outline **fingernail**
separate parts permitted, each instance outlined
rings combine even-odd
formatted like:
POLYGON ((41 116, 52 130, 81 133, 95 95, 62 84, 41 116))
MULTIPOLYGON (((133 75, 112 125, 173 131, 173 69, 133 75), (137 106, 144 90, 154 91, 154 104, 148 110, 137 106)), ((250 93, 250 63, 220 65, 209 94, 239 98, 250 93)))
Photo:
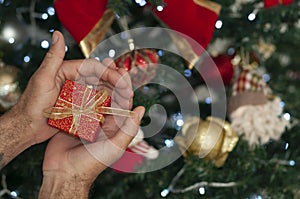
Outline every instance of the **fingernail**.
POLYGON ((59 36, 58 38, 58 33, 55 31, 52 36, 52 44, 53 46, 56 42, 57 43, 59 36))
POLYGON ((145 109, 143 108, 141 108, 138 113, 139 120, 141 120, 143 118, 145 111, 145 109))

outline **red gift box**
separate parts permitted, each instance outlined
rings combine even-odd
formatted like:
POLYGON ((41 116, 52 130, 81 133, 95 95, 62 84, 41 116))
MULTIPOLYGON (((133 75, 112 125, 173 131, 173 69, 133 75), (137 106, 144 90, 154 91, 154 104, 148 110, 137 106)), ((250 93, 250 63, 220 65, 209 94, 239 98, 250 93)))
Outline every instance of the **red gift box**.
POLYGON ((100 113, 101 107, 111 107, 111 97, 108 95, 106 90, 96 90, 88 86, 85 86, 70 80, 66 80, 63 86, 59 96, 54 107, 52 108, 52 112, 48 120, 48 124, 59 129, 64 131, 70 134, 91 142, 95 142, 98 136, 99 129, 102 125, 104 123, 105 115, 100 113))

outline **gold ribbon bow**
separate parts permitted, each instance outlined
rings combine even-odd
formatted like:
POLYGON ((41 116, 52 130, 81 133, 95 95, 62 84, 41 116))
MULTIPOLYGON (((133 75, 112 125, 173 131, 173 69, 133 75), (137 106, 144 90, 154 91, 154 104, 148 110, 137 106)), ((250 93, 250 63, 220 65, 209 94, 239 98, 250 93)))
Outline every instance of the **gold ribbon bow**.
POLYGON ((100 105, 104 103, 108 96, 108 94, 106 90, 99 92, 90 99, 89 99, 93 91, 91 88, 87 87, 84 92, 82 99, 82 103, 79 105, 74 104, 70 99, 70 101, 63 99, 59 97, 56 103, 56 106, 48 108, 43 111, 44 116, 50 119, 55 120, 62 119, 73 116, 72 124, 70 128, 69 132, 75 135, 80 123, 80 119, 83 114, 89 117, 94 120, 96 120, 102 123, 104 122, 104 118, 103 114, 114 115, 118 116, 131 117, 135 112, 121 109, 102 106, 100 105))

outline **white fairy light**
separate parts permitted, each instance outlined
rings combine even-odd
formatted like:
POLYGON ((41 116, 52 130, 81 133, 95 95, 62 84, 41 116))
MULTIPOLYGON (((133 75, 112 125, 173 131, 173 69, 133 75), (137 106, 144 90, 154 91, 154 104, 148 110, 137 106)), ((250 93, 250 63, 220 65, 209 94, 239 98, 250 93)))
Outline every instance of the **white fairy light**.
POLYGON ((26 63, 30 62, 31 59, 30 56, 26 55, 28 56, 24 56, 23 61, 24 59, 25 64, 26 63))
POLYGON ((162 50, 158 50, 157 53, 159 56, 163 56, 163 51, 162 50))
POLYGON ((143 7, 144 6, 148 3, 144 0, 140 0, 142 1, 139 3, 139 6, 143 7))
POLYGON ((286 143, 284 148, 286 151, 289 147, 289 143, 286 143))
POLYGON ((18 197, 18 193, 15 191, 11 191, 10 195, 14 198, 18 197))
POLYGON ((212 102, 212 101, 211 97, 207 97, 205 100, 206 105, 207 104, 211 104, 212 102))
POLYGON ((162 7, 164 6, 159 5, 156 7, 157 11, 161 12, 161 10, 162 12, 164 8, 162 7))
POLYGON ((166 147, 170 148, 174 146, 174 140, 170 139, 166 139, 164 142, 166 146, 166 147))
POLYGON ((47 40, 43 40, 41 43, 41 47, 45 49, 49 48, 50 45, 48 41, 47 40))
POLYGON ((192 75, 192 71, 189 69, 185 69, 184 72, 184 74, 186 77, 190 77, 192 75))
POLYGON ((163 197, 165 197, 170 193, 169 189, 164 189, 161 193, 162 198, 163 197))
POLYGON ((176 121, 176 125, 180 127, 183 126, 184 122, 183 119, 179 119, 176 121))
POLYGON ((109 57, 113 58, 115 56, 116 52, 114 49, 110 49, 108 53, 109 57))
POLYGON ((205 193, 206 192, 204 187, 200 187, 199 189, 199 193, 200 195, 204 195, 205 193))
POLYGON ((221 28, 223 24, 224 23, 220 20, 217 20, 215 24, 215 28, 220 29, 221 29, 221 28))
POLYGON ((184 123, 183 117, 181 113, 179 112, 177 113, 176 113, 172 116, 173 118, 174 123, 175 123, 174 125, 175 129, 179 130, 183 125, 184 123))
POLYGON ((233 55, 235 53, 235 49, 232 47, 230 47, 227 51, 228 56, 229 55, 233 55))
POLYGON ((41 17, 43 20, 47 20, 48 18, 48 14, 47 13, 43 13, 41 16, 41 17))
POLYGON ((291 119, 291 115, 289 113, 285 113, 284 115, 283 113, 283 118, 288 121, 291 119))
POLYGON ((47 13, 51 16, 55 15, 55 10, 51 5, 49 8, 48 6, 47 13))
POLYGON ((8 39, 8 41, 11 45, 12 44, 15 42, 15 38, 12 37, 8 39))
POLYGON ((254 21, 256 17, 256 14, 252 12, 252 14, 251 12, 248 16, 248 20, 250 21, 254 21))
POLYGON ((291 166, 295 166, 295 161, 294 160, 290 160, 289 165, 291 166))

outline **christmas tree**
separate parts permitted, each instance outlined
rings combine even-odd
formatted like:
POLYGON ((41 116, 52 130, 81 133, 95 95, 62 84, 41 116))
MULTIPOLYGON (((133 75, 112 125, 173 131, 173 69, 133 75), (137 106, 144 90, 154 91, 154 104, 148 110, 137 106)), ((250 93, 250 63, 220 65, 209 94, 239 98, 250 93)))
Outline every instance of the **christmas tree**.
MULTIPOLYGON (((119 67, 123 67, 130 72, 135 90, 134 106, 143 105, 147 110, 142 122, 141 137, 127 149, 135 156, 130 160, 125 155, 114 165, 98 176, 91 190, 90 198, 272 198, 300 198, 299 168, 300 152, 297 142, 300 138, 299 118, 300 94, 297 90, 300 81, 299 58, 297 48, 300 44, 300 2, 289 0, 276 1, 268 0, 245 0, 215 1, 197 0, 193 1, 149 0, 122 1, 116 0, 87 2, 49 1, 26 0, 22 1, 0 0, 0 57, 2 61, 0 67, 0 112, 5 113, 18 99, 31 76, 39 66, 50 45, 51 35, 54 30, 62 31, 66 39, 66 59, 81 59, 89 57, 101 60, 106 55, 114 59, 119 67), (127 48, 125 53, 119 49, 127 48)), ((1 170, 0 198, 37 198, 42 179, 41 169, 46 143, 41 143, 26 150, 1 170)))

